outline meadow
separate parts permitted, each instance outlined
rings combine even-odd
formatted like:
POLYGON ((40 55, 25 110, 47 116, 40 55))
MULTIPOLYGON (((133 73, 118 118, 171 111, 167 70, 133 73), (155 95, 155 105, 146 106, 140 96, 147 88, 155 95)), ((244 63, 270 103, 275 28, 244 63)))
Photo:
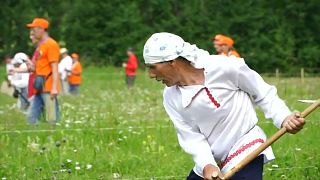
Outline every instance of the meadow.
MULTIPOLYGON (((124 81, 124 73, 122 69, 112 68, 94 68, 90 67, 85 69, 80 96, 60 96, 61 114, 61 120, 58 126, 52 127, 43 121, 36 126, 31 126, 26 123, 25 115, 15 108, 16 99, 0 93, 0 178, 9 180, 14 179, 132 179, 142 180, 171 179, 184 179, 192 168, 193 164, 191 157, 182 151, 177 141, 175 130, 170 120, 162 107, 162 84, 148 78, 146 72, 140 71, 138 75, 135 88, 131 91, 127 90, 124 81)), ((306 118, 307 123, 304 129, 296 135, 285 135, 272 146, 277 159, 265 165, 264 170, 264 179, 268 180, 279 179, 320 179, 320 135, 319 131, 320 125, 320 111, 318 110, 306 118)), ((320 81, 319 77, 306 77, 303 82, 298 78, 281 78, 264 77, 267 82, 276 86, 280 97, 284 99, 291 110, 303 111, 308 105, 296 101, 300 99, 315 99, 320 97, 320 81)), ((259 124, 269 136, 277 131, 271 121, 265 119, 262 111, 258 110, 259 124)))

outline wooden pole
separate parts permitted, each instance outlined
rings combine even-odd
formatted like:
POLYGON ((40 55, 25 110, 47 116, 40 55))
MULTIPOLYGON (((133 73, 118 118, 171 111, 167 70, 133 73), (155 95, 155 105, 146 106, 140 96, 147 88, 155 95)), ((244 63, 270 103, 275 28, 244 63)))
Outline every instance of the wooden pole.
MULTIPOLYGON (((238 164, 225 174, 224 175, 224 179, 228 179, 230 178, 237 172, 248 164, 253 160, 262 152, 273 143, 286 133, 286 129, 283 127, 271 137, 268 139, 255 150, 244 159, 240 162, 238 164)), ((303 117, 303 118, 307 116, 318 107, 320 106, 320 99, 319 99, 308 107, 301 113, 301 117, 303 117)))
POLYGON ((280 83, 279 82, 279 77, 280 79, 279 75, 280 77, 279 69, 277 67, 275 73, 276 80, 276 84, 280 83))
POLYGON ((304 83, 304 67, 303 69, 302 67, 300 73, 301 71, 300 75, 301 73, 301 82, 304 83))
POLYGON ((276 68, 276 72, 275 73, 277 81, 278 79, 279 81, 279 70, 280 69, 276 68))

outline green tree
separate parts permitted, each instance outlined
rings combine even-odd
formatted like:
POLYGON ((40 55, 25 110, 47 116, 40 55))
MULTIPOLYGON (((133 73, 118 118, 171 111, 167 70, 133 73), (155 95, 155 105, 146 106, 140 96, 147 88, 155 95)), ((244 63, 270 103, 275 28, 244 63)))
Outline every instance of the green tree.
POLYGON ((142 51, 144 43, 151 34, 157 32, 170 32, 179 35, 191 43, 197 44, 201 48, 206 49, 211 53, 215 53, 210 38, 216 34, 226 34, 235 40, 235 47, 250 66, 259 72, 273 72, 275 68, 279 68, 283 71, 295 73, 300 67, 312 68, 313 72, 319 72, 320 62, 320 39, 318 35, 320 27, 320 15, 318 11, 320 7, 318 0, 300 1, 301 0, 265 1, 260 0, 256 1, 240 0, 236 1, 226 0, 183 0, 179 1, 169 0, 152 0, 148 1, 140 0, 131 1, 125 0, 111 1, 87 0, 31 0, 27 1, 19 0, 2 0, 0 22, 2 26, 0 30, 0 55, 13 54, 20 50, 31 54, 34 49, 29 40, 29 31, 24 25, 32 21, 34 17, 46 17, 50 22, 49 34, 59 42, 61 46, 66 47, 72 52, 78 52, 84 64, 107 65, 120 65, 126 58, 126 48, 131 47, 135 48, 141 65, 143 64, 142 51))

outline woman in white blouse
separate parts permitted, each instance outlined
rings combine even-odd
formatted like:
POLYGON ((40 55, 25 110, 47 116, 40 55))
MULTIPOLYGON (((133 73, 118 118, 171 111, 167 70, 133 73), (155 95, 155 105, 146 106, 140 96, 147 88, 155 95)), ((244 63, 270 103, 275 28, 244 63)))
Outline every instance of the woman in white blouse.
MULTIPOLYGON (((256 104, 264 111, 266 118, 271 118, 277 128, 284 126, 289 133, 296 133, 304 126, 304 119, 300 117, 300 113, 292 113, 283 101, 278 97, 276 88, 264 82, 260 75, 248 67, 242 59, 216 55, 209 55, 209 53, 190 44, 177 35, 163 32, 153 34, 145 44, 143 53, 146 65, 149 69, 149 76, 166 85, 163 95, 164 99, 163 104, 176 129, 179 143, 186 152, 192 155, 195 165, 187 179, 218 179, 223 178, 222 174, 229 170, 247 155, 254 150, 266 140, 266 136, 262 129, 256 125, 258 120, 254 107, 256 104)), ((262 179, 263 164, 275 158, 270 146, 258 157, 235 175, 232 179, 262 179)))

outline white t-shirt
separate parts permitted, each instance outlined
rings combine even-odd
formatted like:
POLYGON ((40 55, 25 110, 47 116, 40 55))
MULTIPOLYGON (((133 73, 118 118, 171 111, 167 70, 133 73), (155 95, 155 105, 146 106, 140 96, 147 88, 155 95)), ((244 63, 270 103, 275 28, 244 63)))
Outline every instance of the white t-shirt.
POLYGON ((58 66, 58 70, 60 74, 60 78, 63 80, 65 80, 67 76, 67 72, 66 70, 70 71, 72 66, 72 61, 73 61, 71 57, 69 55, 65 57, 60 61, 60 62, 58 66))
MULTIPOLYGON (((12 77, 11 80, 11 84, 14 86, 18 88, 26 88, 28 85, 29 77, 29 73, 27 72, 15 72, 12 77)), ((27 67, 26 63, 22 63, 19 68, 21 68, 26 69, 27 67)))
POLYGON ((13 70, 14 67, 13 64, 9 63, 10 64, 6 64, 6 72, 7 74, 11 71, 9 70, 13 70))
MULTIPOLYGON (((218 55, 211 55, 203 62, 205 66, 204 72, 205 80, 204 85, 184 86, 180 87, 178 86, 166 87, 164 91, 164 106, 176 129, 179 143, 186 152, 192 155, 195 163, 194 172, 203 177, 203 169, 207 164, 220 165, 222 173, 226 172, 243 159, 265 141, 266 137, 262 129, 256 125, 258 120, 255 110, 254 105, 258 105, 264 112, 266 118, 272 118, 276 127, 280 128, 283 121, 291 112, 282 100, 278 97, 276 88, 264 82, 260 75, 248 67, 242 58, 235 58, 218 55)), ((270 146, 263 153, 265 156, 265 162, 274 159, 274 155, 270 146)))
POLYGON ((9 63, 10 64, 6 64, 6 73, 9 81, 11 81, 12 77, 12 75, 9 75, 10 71, 14 69, 14 68, 13 64, 9 63))

